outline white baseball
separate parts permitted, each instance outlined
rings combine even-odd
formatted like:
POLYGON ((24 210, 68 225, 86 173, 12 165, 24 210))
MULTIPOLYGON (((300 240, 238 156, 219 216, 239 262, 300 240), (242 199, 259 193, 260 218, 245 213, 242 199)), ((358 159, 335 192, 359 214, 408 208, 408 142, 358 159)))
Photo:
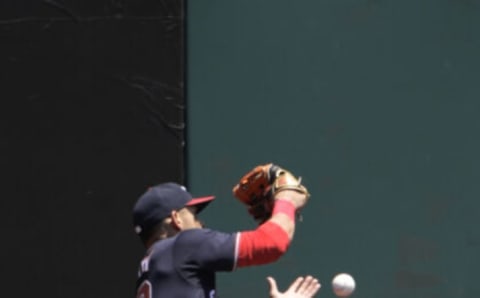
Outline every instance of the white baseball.
POLYGON ((332 287, 335 294, 339 297, 347 297, 351 295, 355 289, 356 283, 355 285, 355 281, 351 275, 346 273, 340 273, 335 276, 332 281, 332 287))

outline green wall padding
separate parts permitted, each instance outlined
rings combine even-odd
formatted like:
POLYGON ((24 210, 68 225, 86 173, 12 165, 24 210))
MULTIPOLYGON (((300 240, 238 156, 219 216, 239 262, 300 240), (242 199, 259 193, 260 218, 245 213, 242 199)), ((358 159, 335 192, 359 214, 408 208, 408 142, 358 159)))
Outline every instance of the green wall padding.
POLYGON ((218 289, 220 297, 268 297, 266 275, 274 275, 283 290, 297 275, 312 274, 319 278, 323 286, 318 297, 334 297, 329 283, 337 272, 349 272, 355 277, 358 286, 354 298, 425 298, 480 297, 480 287, 475 279, 480 263, 480 157, 480 2, 472 0, 457 1, 411 0, 397 1, 361 0, 289 1, 205 0, 188 2, 187 58, 188 180, 192 193, 217 195, 217 201, 202 214, 209 227, 226 231, 249 229, 255 226, 243 207, 231 196, 231 188, 244 173, 258 164, 274 162, 302 176, 312 195, 289 252, 276 264, 219 274, 218 289))

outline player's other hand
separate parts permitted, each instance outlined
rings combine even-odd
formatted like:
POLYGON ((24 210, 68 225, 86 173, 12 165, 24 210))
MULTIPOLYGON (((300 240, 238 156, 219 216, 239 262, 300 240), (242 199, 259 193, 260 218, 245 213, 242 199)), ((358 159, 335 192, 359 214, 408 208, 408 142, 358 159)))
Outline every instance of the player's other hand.
POLYGON ((270 286, 270 298, 306 298, 313 297, 319 290, 321 286, 318 280, 313 277, 309 275, 305 277, 298 277, 290 286, 285 292, 281 293, 278 289, 275 279, 272 277, 267 277, 267 280, 270 286))

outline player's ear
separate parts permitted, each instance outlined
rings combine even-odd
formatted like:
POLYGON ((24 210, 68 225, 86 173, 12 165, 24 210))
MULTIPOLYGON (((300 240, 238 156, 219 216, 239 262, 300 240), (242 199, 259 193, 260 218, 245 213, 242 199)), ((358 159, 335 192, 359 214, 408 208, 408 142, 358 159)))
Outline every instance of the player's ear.
POLYGON ((181 217, 178 211, 174 210, 172 210, 170 216, 172 220, 171 219, 171 223, 172 227, 177 230, 181 230, 182 222, 181 217))

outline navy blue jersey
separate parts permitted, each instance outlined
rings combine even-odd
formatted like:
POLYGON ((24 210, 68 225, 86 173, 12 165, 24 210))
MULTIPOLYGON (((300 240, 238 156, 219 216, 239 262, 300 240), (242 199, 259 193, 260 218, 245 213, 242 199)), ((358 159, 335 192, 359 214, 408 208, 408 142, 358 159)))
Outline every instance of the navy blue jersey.
POLYGON ((236 233, 231 234, 219 232, 208 229, 192 229, 184 231, 173 237, 158 241, 150 248, 140 265, 137 283, 137 298, 208 298, 215 297, 215 271, 230 271, 234 269, 236 257, 236 233))

